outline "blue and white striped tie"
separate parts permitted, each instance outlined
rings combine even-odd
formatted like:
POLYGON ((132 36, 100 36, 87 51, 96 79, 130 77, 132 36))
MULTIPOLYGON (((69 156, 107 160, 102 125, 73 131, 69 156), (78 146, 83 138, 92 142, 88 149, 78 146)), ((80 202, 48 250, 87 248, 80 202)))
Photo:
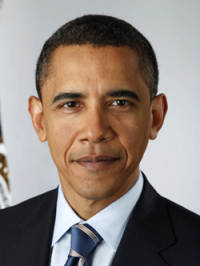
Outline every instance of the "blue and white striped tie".
POLYGON ((92 250, 103 240, 102 238, 97 232, 94 228, 87 224, 76 224, 78 225, 74 225, 71 229, 71 247, 67 262, 64 266, 88 266, 88 262, 87 259, 92 250))

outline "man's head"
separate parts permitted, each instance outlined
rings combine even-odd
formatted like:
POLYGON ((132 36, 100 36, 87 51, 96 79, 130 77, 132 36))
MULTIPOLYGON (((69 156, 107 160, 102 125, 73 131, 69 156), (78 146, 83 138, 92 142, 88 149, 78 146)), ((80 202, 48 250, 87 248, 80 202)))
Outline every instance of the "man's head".
POLYGON ((37 81, 42 91, 42 101, 34 96, 29 98, 29 109, 35 129, 41 141, 48 141, 51 154, 57 168, 64 193, 68 201, 81 217, 86 218, 90 217, 112 202, 120 197, 130 189, 137 179, 139 171, 139 165, 147 145, 149 139, 155 139, 163 123, 167 108, 166 96, 162 94, 155 97, 157 85, 153 76, 157 77, 157 68, 155 56, 149 43, 142 37, 137 37, 135 47, 124 44, 135 34, 140 34, 129 26, 127 30, 115 26, 115 31, 112 27, 112 21, 126 26, 126 23, 110 17, 94 16, 87 16, 68 23, 70 30, 64 31, 65 26, 55 34, 55 39, 70 39, 71 42, 54 46, 49 50, 47 48, 46 60, 42 51, 37 68, 37 81), (98 28, 107 28, 110 20, 110 30, 115 37, 115 44, 109 42, 109 31, 105 30, 106 34, 100 37, 98 28), (89 36, 94 40, 103 40, 107 38, 104 45, 89 41, 89 36), (90 207, 84 215, 82 212, 85 207, 84 203, 90 204, 90 207), (82 34, 86 27, 90 29, 89 33, 82 34), (86 34, 88 41, 82 42, 86 34), (149 59, 153 59, 155 69, 149 59), (73 32, 77 38, 71 38, 73 32), (149 84, 154 84, 152 91, 149 84), (152 50, 149 55, 148 49, 152 50), (86 25, 89 20, 91 24, 86 25), (152 102, 150 101, 150 90, 152 102), (80 25, 76 26, 79 20, 80 25), (98 21, 97 26, 94 21, 98 21))
POLYGON ((45 42, 38 61, 36 71, 36 86, 39 98, 42 99, 42 94, 41 92, 43 85, 52 73, 51 66, 51 61, 53 54, 57 48, 61 46, 90 44, 95 47, 103 47, 111 45, 117 47, 127 46, 137 53, 138 66, 140 73, 150 92, 150 97, 151 101, 157 94, 158 78, 158 68, 155 54, 150 43, 148 41, 142 34, 131 25, 124 21, 113 17, 100 15, 85 15, 87 16, 80 17, 67 23, 60 28, 45 42))

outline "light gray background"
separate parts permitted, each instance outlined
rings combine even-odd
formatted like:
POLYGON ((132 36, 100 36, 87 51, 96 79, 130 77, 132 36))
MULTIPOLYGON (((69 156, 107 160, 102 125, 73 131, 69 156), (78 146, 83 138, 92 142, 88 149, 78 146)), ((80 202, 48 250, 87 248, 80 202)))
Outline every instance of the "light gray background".
POLYGON ((27 100, 30 95, 36 95, 34 79, 35 64, 43 43, 56 29, 69 20, 81 15, 92 13, 112 15, 124 19, 132 24, 146 36, 152 44, 156 52, 160 70, 159 92, 163 92, 168 96, 169 109, 164 126, 156 140, 150 142, 142 162, 141 167, 154 187, 164 196, 200 214, 200 140, 200 127, 199 123, 200 113, 199 101, 200 97, 199 79, 200 71, 200 0, 194 0, 103 0, 99 1, 91 0, 4 0, 0 16, 0 97, 2 113, 2 119, 4 138, 8 153, 8 160, 10 172, 10 181, 14 204, 55 187, 58 183, 57 171, 50 157, 47 144, 39 142, 33 128, 27 109, 27 100))

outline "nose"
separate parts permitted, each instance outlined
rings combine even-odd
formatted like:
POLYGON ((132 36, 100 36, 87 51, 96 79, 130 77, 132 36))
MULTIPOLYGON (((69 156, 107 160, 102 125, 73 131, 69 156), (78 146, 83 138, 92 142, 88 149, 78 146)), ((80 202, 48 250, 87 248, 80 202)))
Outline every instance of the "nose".
POLYGON ((84 117, 82 123, 82 129, 79 136, 81 141, 86 141, 90 142, 94 144, 97 144, 101 142, 106 142, 110 141, 114 137, 114 133, 110 124, 108 115, 105 111, 100 109, 101 108, 93 108, 91 111, 91 109, 86 112, 85 111, 84 117))

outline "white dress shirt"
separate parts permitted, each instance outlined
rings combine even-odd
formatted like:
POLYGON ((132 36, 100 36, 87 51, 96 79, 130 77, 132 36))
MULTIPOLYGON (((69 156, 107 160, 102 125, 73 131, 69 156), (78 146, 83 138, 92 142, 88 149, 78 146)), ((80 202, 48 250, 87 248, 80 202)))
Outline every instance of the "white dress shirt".
POLYGON ((86 221, 83 221, 72 209, 66 200, 63 193, 61 186, 59 186, 57 203, 56 216, 53 234, 52 243, 52 252, 50 266, 64 266, 67 260, 70 249, 71 234, 69 229, 75 224, 80 223, 86 223, 92 226, 101 236, 103 240, 95 249, 92 258, 91 266, 97 266, 101 265, 106 266, 110 266, 112 262, 117 249, 132 211, 141 194, 143 186, 143 177, 141 171, 137 180, 133 187, 125 194, 120 198, 86 221))

